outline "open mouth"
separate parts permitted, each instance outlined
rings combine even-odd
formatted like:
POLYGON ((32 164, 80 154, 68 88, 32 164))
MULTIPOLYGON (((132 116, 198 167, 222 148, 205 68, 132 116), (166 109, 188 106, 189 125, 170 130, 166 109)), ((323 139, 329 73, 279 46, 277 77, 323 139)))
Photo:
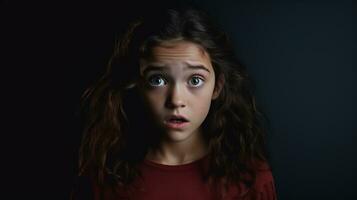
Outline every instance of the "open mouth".
POLYGON ((172 116, 167 120, 170 122, 175 123, 179 123, 188 122, 188 121, 185 117, 181 116, 172 116))
POLYGON ((189 120, 188 121, 185 117, 179 116, 172 116, 166 120, 166 126, 168 126, 170 128, 182 128, 188 124, 189 120))

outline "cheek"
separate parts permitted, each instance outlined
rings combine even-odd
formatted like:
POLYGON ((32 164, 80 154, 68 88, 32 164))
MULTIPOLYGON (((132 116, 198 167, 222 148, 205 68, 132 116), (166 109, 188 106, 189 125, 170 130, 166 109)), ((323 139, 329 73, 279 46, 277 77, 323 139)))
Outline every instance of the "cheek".
POLYGON ((204 117, 207 115, 210 107, 210 102, 201 102, 201 104, 200 105, 196 107, 197 113, 200 113, 201 116, 204 117))
POLYGON ((144 97, 146 101, 146 103, 149 108, 152 111, 156 113, 160 110, 162 110, 163 100, 164 98, 162 92, 156 92, 150 91, 152 92, 148 92, 144 93, 144 97))
POLYGON ((200 118, 204 118, 202 120, 206 117, 209 111, 211 103, 211 96, 210 92, 206 92, 205 94, 196 99, 195 105, 193 106, 194 112, 198 114, 199 112, 200 118))

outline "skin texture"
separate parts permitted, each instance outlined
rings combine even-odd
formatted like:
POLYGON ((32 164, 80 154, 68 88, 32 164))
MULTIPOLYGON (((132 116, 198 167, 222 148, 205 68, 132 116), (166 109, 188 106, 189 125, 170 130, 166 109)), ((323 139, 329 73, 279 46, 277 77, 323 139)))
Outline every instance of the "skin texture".
POLYGON ((211 103, 211 101, 218 97, 221 89, 224 82, 224 78, 220 76, 219 81, 215 81, 215 73, 213 69, 209 55, 201 46, 191 42, 182 40, 178 41, 168 41, 152 48, 150 59, 141 59, 140 64, 140 73, 143 79, 142 94, 148 105, 159 126, 163 128, 165 133, 160 142, 159 149, 148 153, 147 159, 163 164, 174 165, 189 163, 202 157, 207 154, 207 144, 204 143, 200 126, 208 114, 211 103), (190 121, 187 126, 181 129, 172 129, 165 126, 165 119, 173 114, 183 116, 190 121), (200 66, 205 69, 190 68, 187 66, 200 66))

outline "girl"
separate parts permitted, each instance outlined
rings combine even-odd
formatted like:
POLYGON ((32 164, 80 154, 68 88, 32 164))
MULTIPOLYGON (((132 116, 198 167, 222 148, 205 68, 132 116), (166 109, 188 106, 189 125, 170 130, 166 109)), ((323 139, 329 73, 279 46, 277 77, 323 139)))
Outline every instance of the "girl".
POLYGON ((264 147, 263 117, 256 107, 250 82, 244 67, 239 64, 234 56, 232 47, 226 35, 211 23, 204 12, 191 8, 176 8, 153 12, 131 24, 119 42, 109 62, 107 70, 99 80, 85 91, 83 95, 85 123, 79 162, 79 181, 72 195, 72 199, 83 199, 108 200, 131 199, 135 200, 182 199, 204 200, 215 199, 276 199, 273 178, 267 160, 264 147))

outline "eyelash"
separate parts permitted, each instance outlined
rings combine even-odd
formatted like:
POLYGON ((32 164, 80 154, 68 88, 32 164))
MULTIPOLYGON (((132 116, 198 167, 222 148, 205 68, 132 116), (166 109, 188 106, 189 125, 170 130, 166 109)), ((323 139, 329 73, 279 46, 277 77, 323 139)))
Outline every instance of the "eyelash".
MULTIPOLYGON (((156 77, 162 78, 162 81, 163 79, 165 83, 169 82, 164 78, 164 76, 159 74, 155 74, 155 75, 148 76, 150 77, 147 79, 148 84, 152 87, 162 87, 160 86, 151 85, 151 83, 150 83, 153 78, 158 78, 156 77)), ((192 80, 194 80, 192 78, 199 78, 197 79, 201 81, 201 84, 196 85, 198 86, 194 86, 192 87, 197 88, 204 84, 205 80, 201 76, 197 75, 195 75, 191 76, 190 82, 192 80)))

